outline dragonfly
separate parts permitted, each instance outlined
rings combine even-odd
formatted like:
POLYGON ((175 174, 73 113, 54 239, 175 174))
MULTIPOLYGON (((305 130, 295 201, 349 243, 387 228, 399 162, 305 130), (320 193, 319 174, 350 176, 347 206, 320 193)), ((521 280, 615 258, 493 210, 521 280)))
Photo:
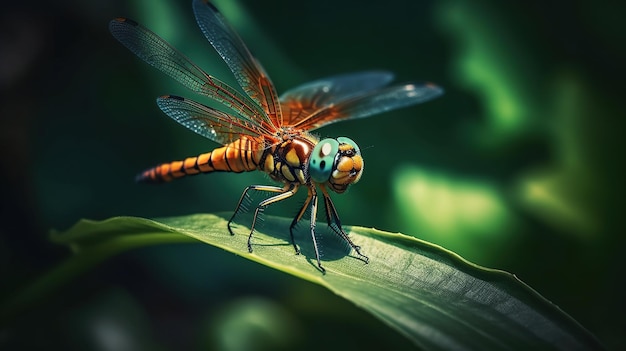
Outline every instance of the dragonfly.
POLYGON ((247 242, 248 252, 253 253, 252 238, 260 215, 268 206, 293 197, 301 187, 307 190, 307 197, 290 224, 290 239, 297 255, 301 252, 294 238, 294 229, 308 211, 310 218, 309 225, 317 266, 322 273, 327 272, 322 264, 316 234, 318 202, 323 200, 327 226, 350 246, 360 260, 368 264, 369 259, 351 239, 343 228, 336 208, 330 196, 331 192, 343 194, 350 185, 359 182, 365 167, 361 148, 349 137, 321 138, 310 132, 332 123, 362 118, 427 101, 440 96, 444 90, 433 83, 413 83, 390 85, 394 75, 385 71, 368 71, 339 75, 314 81, 289 90, 280 96, 267 73, 223 15, 209 0, 193 0, 192 7, 197 22, 203 34, 231 70, 241 90, 232 87, 206 72, 159 36, 131 19, 119 18, 112 20, 108 26, 112 35, 137 56, 194 92, 217 102, 224 108, 217 109, 184 97, 168 95, 157 98, 157 105, 164 113, 185 127, 206 138, 222 145, 206 153, 176 161, 163 163, 142 172, 135 178, 138 182, 161 183, 188 176, 214 172, 239 172, 262 171, 280 185, 251 185, 245 188, 227 225, 230 234, 234 236, 233 225, 236 218, 247 210, 246 202, 256 193, 266 194, 254 209, 247 242))

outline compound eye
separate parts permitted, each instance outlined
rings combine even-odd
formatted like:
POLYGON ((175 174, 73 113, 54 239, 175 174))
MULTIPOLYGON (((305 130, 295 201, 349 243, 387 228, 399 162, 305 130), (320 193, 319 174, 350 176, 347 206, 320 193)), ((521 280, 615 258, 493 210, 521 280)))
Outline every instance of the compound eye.
POLYGON ((320 141, 313 149, 309 162, 309 173, 312 180, 318 183, 324 183, 329 179, 333 169, 334 161, 335 157, 339 151, 339 143, 337 140, 328 138, 320 141))
POLYGON ((340 137, 336 139, 338 140, 337 141, 342 144, 347 144, 353 147, 357 155, 361 154, 360 153, 360 150, 357 144, 352 139, 345 137, 340 137))

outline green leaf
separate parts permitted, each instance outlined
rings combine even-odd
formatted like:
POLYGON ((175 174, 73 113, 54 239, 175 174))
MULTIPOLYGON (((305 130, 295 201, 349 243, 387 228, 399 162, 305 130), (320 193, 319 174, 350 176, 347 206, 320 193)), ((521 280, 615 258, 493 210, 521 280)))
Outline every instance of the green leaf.
MULTIPOLYGON (((369 265, 360 261, 331 235, 327 235, 323 243, 325 275, 317 269, 311 241, 307 236, 308 230, 300 230, 296 238, 302 250, 302 255, 296 255, 288 239, 290 219, 266 216, 264 225, 253 237, 253 253, 247 251, 247 228, 235 225, 236 236, 229 235, 226 229, 226 215, 192 215, 190 216, 152 220, 129 217, 119 217, 99 222, 83 220, 64 233, 53 233, 53 241, 71 246, 80 262, 66 265, 85 267, 86 258, 93 264, 111 254, 137 246, 171 242, 184 242, 190 239, 199 240, 254 261, 323 286, 369 312, 425 349, 437 350, 464 349, 484 350, 507 349, 555 349, 572 350, 601 349, 602 347, 590 333, 557 307, 509 273, 479 267, 442 248, 406 235, 389 233, 367 228, 348 227, 352 239, 370 259, 369 265)), ((34 284, 30 293, 44 287, 34 284)))

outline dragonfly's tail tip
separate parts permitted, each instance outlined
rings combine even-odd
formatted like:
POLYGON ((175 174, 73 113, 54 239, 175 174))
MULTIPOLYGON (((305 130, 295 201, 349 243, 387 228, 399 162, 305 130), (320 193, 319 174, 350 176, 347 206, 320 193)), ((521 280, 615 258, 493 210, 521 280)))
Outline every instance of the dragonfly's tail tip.
POLYGON ((153 183, 158 182, 146 172, 144 172, 137 174, 134 178, 134 182, 137 183, 153 183))
POLYGON ((143 183, 145 182, 145 178, 143 174, 141 173, 139 174, 137 174, 134 178, 134 182, 137 183, 143 183))

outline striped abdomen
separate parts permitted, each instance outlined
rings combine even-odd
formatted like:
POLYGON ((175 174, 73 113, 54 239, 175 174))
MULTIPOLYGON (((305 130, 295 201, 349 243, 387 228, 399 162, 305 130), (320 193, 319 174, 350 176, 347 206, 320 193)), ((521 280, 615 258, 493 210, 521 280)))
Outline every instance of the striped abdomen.
POLYGON ((167 182, 179 178, 190 175, 220 171, 240 173, 246 171, 253 171, 259 169, 258 165, 264 153, 263 147, 255 140, 243 136, 243 137, 223 147, 217 148, 210 152, 194 157, 189 157, 182 161, 175 161, 161 164, 155 167, 148 169, 136 176, 136 182, 156 183, 167 182))

